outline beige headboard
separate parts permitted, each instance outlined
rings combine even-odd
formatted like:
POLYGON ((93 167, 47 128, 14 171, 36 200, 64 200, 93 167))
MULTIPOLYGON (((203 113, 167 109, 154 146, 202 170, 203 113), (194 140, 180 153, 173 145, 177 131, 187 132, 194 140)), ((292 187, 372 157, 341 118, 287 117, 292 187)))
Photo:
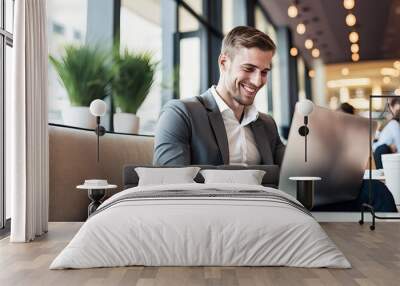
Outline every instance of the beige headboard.
POLYGON ((58 126, 49 126, 49 154, 50 160, 49 165, 50 169, 49 188, 49 221, 84 221, 87 217, 87 208, 89 201, 86 190, 77 190, 76 186, 82 183, 86 179, 107 179, 109 183, 119 185, 117 191, 122 190, 122 182, 123 166, 126 164, 140 164, 147 165, 152 163, 154 138, 145 136, 130 135, 107 133, 100 138, 100 163, 97 162, 97 141, 95 131, 90 131, 58 126))

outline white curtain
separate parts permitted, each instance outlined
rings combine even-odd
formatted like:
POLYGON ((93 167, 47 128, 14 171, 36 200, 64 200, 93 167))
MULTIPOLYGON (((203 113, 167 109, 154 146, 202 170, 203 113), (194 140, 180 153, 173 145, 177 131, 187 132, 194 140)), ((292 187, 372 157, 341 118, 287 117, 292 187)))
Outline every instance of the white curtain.
POLYGON ((6 98, 8 108, 6 112, 6 162, 8 170, 8 185, 11 191, 11 233, 10 242, 28 242, 48 231, 48 150, 47 67, 48 62, 46 12, 46 0, 17 0, 15 4, 13 60, 14 58, 13 81, 12 86, 13 91, 10 98, 6 98))

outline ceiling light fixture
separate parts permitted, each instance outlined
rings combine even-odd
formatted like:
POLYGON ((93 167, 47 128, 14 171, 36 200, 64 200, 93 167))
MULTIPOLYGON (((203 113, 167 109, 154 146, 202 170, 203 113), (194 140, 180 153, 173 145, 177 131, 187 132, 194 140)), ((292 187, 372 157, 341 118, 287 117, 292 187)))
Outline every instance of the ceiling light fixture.
POLYGON ((308 49, 312 49, 314 44, 312 40, 311 39, 307 39, 305 42, 305 47, 308 49))
POLYGON ((389 76, 396 77, 400 76, 400 71, 398 69, 392 68, 381 68, 380 72, 382 76, 389 76))
POLYGON ((320 52, 318 48, 314 48, 311 53, 314 58, 318 58, 320 56, 320 52))
POLYGON ((400 70, 400 61, 396 60, 398 61, 396 61, 393 63, 393 67, 399 70, 400 70))
POLYGON ((306 27, 303 23, 299 23, 296 28, 297 33, 301 35, 303 35, 306 31, 306 27))
POLYGON ((290 55, 294 57, 298 55, 298 49, 296 47, 292 47, 290 50, 290 55))
POLYGON ((384 76, 382 80, 384 84, 389 84, 391 82, 391 78, 388 76, 384 76))
POLYGON ((298 10, 295 4, 290 5, 288 8, 288 12, 287 10, 288 15, 290 18, 294 18, 297 17, 298 13, 298 10))
POLYGON ((346 19, 345 20, 347 25, 351 27, 355 25, 356 23, 356 18, 354 14, 350 13, 346 16, 346 19))
POLYGON ((354 31, 349 34, 349 39, 351 43, 357 43, 359 39, 359 34, 356 32, 354 31))
POLYGON ((354 53, 358 53, 359 51, 359 45, 355 43, 351 45, 351 52, 354 53))
POLYGON ((345 67, 346 68, 342 68, 341 73, 344 77, 345 76, 349 75, 349 69, 345 67))
POLYGON ((371 81, 370 78, 353 78, 349 79, 345 79, 333 80, 327 82, 327 87, 330 88, 350 87, 351 86, 365 86, 370 85, 371 81))
POLYGON ((311 69, 312 70, 309 70, 308 74, 310 78, 314 78, 315 76, 315 70, 311 69))
POLYGON ((355 62, 359 61, 359 57, 360 58, 358 53, 353 53, 351 57, 353 59, 351 60, 355 62))
POLYGON ((353 9, 355 5, 355 1, 353 0, 344 0, 343 3, 344 8, 349 10, 353 9))

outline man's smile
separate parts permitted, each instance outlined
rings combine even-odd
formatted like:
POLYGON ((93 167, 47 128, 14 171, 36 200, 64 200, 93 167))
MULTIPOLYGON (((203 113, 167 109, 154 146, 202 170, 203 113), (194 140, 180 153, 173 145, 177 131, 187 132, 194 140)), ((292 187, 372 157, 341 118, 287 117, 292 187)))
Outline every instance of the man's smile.
POLYGON ((254 96, 257 93, 258 89, 258 88, 246 84, 240 83, 240 85, 244 90, 246 93, 246 95, 254 96))

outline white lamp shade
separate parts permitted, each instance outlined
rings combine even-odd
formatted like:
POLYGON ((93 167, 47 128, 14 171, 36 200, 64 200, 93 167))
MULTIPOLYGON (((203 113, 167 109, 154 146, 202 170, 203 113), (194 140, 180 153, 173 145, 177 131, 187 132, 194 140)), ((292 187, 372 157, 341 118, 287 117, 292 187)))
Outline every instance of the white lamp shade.
POLYGON ((103 116, 106 112, 107 108, 106 103, 102 100, 98 99, 96 99, 92 101, 90 105, 90 111, 93 116, 103 116))
POLYGON ((313 107, 314 105, 312 101, 307 99, 303 99, 299 101, 297 105, 298 111, 298 112, 304 116, 308 116, 313 110, 313 107))

